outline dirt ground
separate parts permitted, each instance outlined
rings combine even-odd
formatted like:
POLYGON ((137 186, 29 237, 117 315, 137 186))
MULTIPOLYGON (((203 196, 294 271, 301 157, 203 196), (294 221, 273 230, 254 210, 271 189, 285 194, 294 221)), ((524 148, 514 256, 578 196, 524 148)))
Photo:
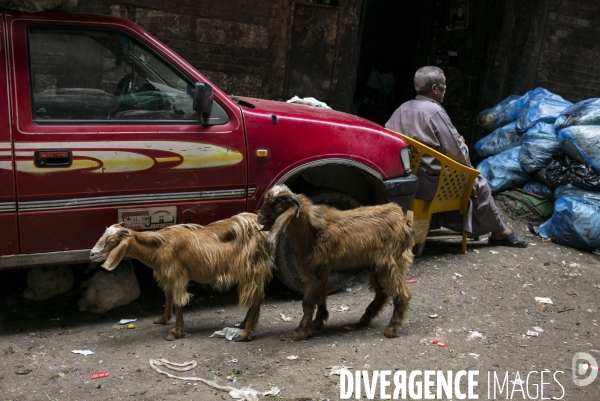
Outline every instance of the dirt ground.
MULTIPOLYGON (((355 325, 374 294, 365 286, 355 293, 340 291, 327 298, 331 316, 324 329, 305 342, 293 342, 290 337, 301 316, 301 298, 274 280, 269 286, 255 338, 250 344, 209 337, 213 332, 241 321, 245 312, 237 307, 235 292, 217 293, 196 284, 189 287, 195 298, 184 310, 187 337, 170 343, 162 338, 169 328, 151 323, 162 313, 163 296, 154 283, 150 270, 136 264, 136 271, 143 295, 128 305, 101 315, 76 311, 76 289, 45 301, 28 301, 19 296, 25 286, 26 270, 0 272, 0 289, 3 319, 0 337, 0 398, 4 400, 228 400, 228 391, 217 390, 199 381, 173 379, 153 371, 148 360, 163 358, 176 363, 195 361, 198 365, 188 372, 169 372, 183 377, 197 377, 238 388, 249 387, 262 392, 277 386, 279 395, 259 396, 259 399, 308 400, 340 400, 340 375, 330 375, 332 367, 345 366, 353 373, 362 369, 370 375, 376 370, 406 371, 407 377, 412 371, 479 371, 475 393, 482 399, 493 399, 493 381, 494 373, 500 382, 509 377, 502 394, 498 388, 496 399, 543 399, 561 399, 571 401, 600 400, 600 377, 587 387, 576 386, 571 376, 574 353, 586 352, 600 362, 600 339, 598 328, 600 289, 600 259, 596 255, 549 243, 529 234, 530 248, 522 249, 488 246, 485 240, 469 242, 469 253, 462 256, 458 239, 429 238, 423 257, 416 260, 408 274, 419 281, 408 285, 413 295, 408 319, 398 338, 388 339, 381 334, 392 313, 389 305, 369 328, 350 330, 341 327, 355 325), (135 329, 117 329, 115 325, 121 318, 136 318, 135 329), (90 374, 108 370, 109 376, 92 381, 90 374), (534 297, 549 297, 553 304, 539 305, 534 297), (74 354, 71 350, 92 350, 94 355, 74 354), (447 349, 431 342, 436 339, 448 344, 447 349), (538 337, 526 335, 537 327, 538 337), (281 313, 292 318, 289 322, 282 320, 281 313), (542 379, 540 371, 550 371, 542 379)), ((519 233, 528 233, 523 221, 510 223, 519 233)), ((377 389, 374 399, 385 398, 377 389)), ((386 394, 394 393, 393 380, 386 394)), ((405 399, 421 399, 408 393, 405 399)))

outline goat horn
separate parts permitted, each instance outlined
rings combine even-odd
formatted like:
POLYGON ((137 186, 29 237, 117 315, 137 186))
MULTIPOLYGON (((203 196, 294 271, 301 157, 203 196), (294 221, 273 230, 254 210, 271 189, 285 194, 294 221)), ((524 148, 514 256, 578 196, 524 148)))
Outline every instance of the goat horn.
POLYGON ((297 197, 293 194, 291 196, 293 202, 297 205, 297 209, 295 217, 298 218, 300 213, 300 207, 301 209, 300 203, 297 197))

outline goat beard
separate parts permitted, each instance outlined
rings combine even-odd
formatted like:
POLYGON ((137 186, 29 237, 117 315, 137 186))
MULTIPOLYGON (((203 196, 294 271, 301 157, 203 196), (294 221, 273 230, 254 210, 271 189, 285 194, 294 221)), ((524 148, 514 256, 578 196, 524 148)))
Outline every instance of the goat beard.
POLYGON ((109 254, 106 261, 102 265, 103 268, 108 271, 111 271, 115 269, 124 257, 128 247, 130 241, 130 237, 124 237, 121 241, 118 246, 113 249, 109 254))
POLYGON ((267 231, 271 230, 271 229, 273 225, 273 223, 266 223, 268 224, 264 224, 262 228, 258 231, 267 231))

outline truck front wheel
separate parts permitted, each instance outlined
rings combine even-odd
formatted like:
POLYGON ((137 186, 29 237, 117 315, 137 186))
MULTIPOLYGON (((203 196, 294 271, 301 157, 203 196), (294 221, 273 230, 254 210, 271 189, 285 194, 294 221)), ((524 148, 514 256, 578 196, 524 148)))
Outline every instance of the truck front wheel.
MULTIPOLYGON (((276 255, 276 263, 278 268, 275 272, 276 277, 291 290, 302 294, 304 291, 298 268, 296 259, 291 249, 287 236, 283 233, 278 241, 276 255)), ((340 210, 347 210, 359 207, 360 205, 356 200, 344 193, 330 188, 314 188, 304 194, 316 204, 322 204, 334 207, 340 210)), ((328 292, 330 293, 338 290, 342 288, 353 279, 355 274, 334 272, 328 279, 328 292)))

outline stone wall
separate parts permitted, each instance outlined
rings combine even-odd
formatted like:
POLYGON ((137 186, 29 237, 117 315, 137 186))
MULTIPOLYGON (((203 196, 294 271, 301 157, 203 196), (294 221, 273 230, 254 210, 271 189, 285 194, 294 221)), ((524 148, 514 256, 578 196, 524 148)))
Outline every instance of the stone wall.
MULTIPOLYGON (((337 110, 351 111, 358 66, 360 29, 364 0, 170 0, 79 0, 77 12, 119 16, 136 22, 190 62, 224 91, 231 94, 281 100, 295 96, 317 96, 337 110)), ((406 64, 395 84, 408 88, 404 97, 395 100, 401 102, 411 97, 412 72, 424 65, 437 64, 437 50, 449 50, 458 52, 457 64, 445 68, 449 87, 444 104, 454 124, 471 145, 486 134, 476 123, 476 115, 482 110, 492 106, 512 93, 522 94, 540 85, 574 102, 600 95, 600 34, 600 3, 596 0, 507 0, 469 1, 468 29, 448 30, 451 0, 370 0, 372 5, 384 1, 402 1, 411 9, 418 7, 414 17, 420 22, 408 34, 397 27, 414 22, 400 19, 389 26, 380 26, 386 35, 407 35, 405 40, 415 42, 415 55, 400 61, 406 64)))
POLYGON ((600 3, 596 0, 538 0, 535 18, 531 26, 526 46, 523 53, 518 75, 514 85, 516 91, 523 92, 532 87, 541 86, 573 102, 577 102, 591 97, 600 97, 600 3))
MULTIPOLYGON (((356 70, 358 30, 360 11, 362 0, 344 0, 324 1, 320 4, 306 0, 216 0, 212 1, 176 0, 137 0, 129 1, 107 0, 80 0, 76 12, 109 15, 125 18, 137 23, 188 61, 221 89, 230 94, 281 100, 296 95, 303 97, 315 95, 311 93, 289 93, 288 87, 290 70, 292 31, 319 33, 321 28, 332 24, 336 26, 331 45, 321 57, 332 59, 331 74, 326 77, 328 88, 325 99, 334 109, 350 111, 356 70), (314 7, 315 13, 333 11, 334 22, 324 18, 320 21, 324 26, 300 26, 293 21, 298 7, 314 7)), ((308 81, 319 79, 308 74, 302 78, 308 81)))

